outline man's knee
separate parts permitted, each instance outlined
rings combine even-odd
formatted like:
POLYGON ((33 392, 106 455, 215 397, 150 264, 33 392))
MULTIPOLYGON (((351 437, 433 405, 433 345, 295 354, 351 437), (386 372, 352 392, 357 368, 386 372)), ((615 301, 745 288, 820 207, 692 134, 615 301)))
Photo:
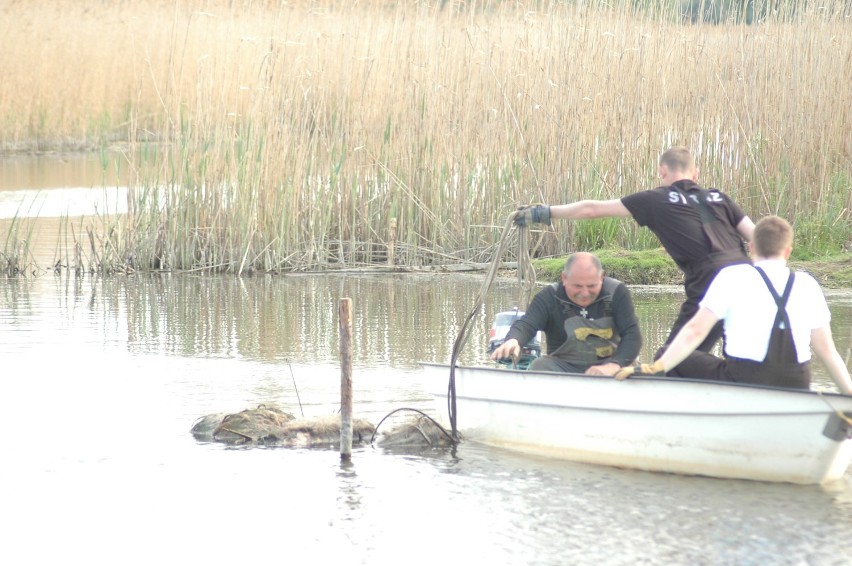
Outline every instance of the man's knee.
POLYGON ((566 372, 581 373, 585 371, 561 359, 545 355, 537 358, 530 364, 529 369, 537 371, 566 372))
POLYGON ((551 358, 546 356, 542 356, 537 358, 530 364, 529 369, 539 371, 561 371, 556 363, 554 358, 551 358))
POLYGON ((726 374, 724 360, 705 352, 696 351, 691 354, 678 365, 667 372, 667 376, 672 377, 692 378, 722 381, 729 381, 726 374))

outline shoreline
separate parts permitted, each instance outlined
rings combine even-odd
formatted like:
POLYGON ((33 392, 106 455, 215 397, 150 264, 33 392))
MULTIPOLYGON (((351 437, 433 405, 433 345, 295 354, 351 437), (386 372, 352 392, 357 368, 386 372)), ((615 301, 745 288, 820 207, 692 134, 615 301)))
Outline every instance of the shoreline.
MULTIPOLYGON (((596 253, 600 259, 606 273, 628 285, 683 285, 682 273, 662 248, 654 250, 633 251, 623 250, 602 250, 596 253)), ((788 265, 791 269, 808 272, 826 289, 852 289, 852 253, 844 252, 830 257, 806 260, 789 260, 788 265)), ((537 279, 556 279, 561 271, 564 259, 533 260, 537 279)))

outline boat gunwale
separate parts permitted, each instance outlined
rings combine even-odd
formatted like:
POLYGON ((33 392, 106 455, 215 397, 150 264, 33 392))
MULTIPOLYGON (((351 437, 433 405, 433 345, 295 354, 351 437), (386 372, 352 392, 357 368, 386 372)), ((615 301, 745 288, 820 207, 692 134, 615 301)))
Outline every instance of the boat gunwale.
MULTIPOLYGON (((807 389, 795 389, 766 385, 693 378, 687 378, 659 376, 643 376, 629 376, 630 381, 641 381, 686 384, 699 384, 723 387, 743 388, 747 389, 771 391, 785 394, 802 395, 813 397, 823 397, 828 396, 843 399, 852 399, 852 395, 846 395, 838 392, 807 389)), ((577 373, 531 370, 520 370, 496 367, 460 365, 456 364, 456 369, 482 371, 492 373, 507 373, 516 374, 520 376, 527 375, 545 376, 551 378, 579 378, 583 380, 615 380, 610 376, 594 375, 577 373)), ((427 362, 418 362, 419 365, 450 370, 451 365, 447 363, 427 362)))
POLYGON ((464 395, 457 395, 457 399, 514 405, 580 411, 600 412, 624 414, 659 415, 674 417, 686 416, 693 417, 723 417, 727 418, 746 417, 762 418, 771 417, 784 417, 823 416, 836 411, 829 406, 820 411, 805 411, 797 412, 793 411, 773 412, 727 412, 723 413, 715 412, 668 411, 656 410, 640 410, 567 405, 561 404, 484 398, 464 395))

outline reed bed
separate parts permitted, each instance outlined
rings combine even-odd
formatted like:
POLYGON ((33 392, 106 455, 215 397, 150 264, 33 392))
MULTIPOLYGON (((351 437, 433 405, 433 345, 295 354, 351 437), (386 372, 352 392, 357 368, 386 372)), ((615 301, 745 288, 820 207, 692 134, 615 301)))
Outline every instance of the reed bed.
MULTIPOLYGON (((48 7, 23 2, 6 5, 0 28, 4 93, 0 101, 0 143, 6 152, 120 144, 132 173, 126 216, 101 216, 90 226, 82 260, 101 269, 204 269, 239 273, 338 268, 380 263, 412 266, 464 261, 489 261, 508 215, 520 204, 617 197, 654 186, 657 154, 672 144, 688 145, 698 156, 702 183, 729 192, 754 219, 771 212, 793 220, 803 254, 837 253, 852 246, 852 88, 852 16, 842 1, 759 4, 746 15, 716 9, 713 24, 687 18, 719 3, 496 2, 160 2, 149 0, 136 3, 70 2, 48 7)), ((655 237, 624 219, 565 223, 535 232, 535 256, 556 256, 578 249, 658 247, 655 237)))

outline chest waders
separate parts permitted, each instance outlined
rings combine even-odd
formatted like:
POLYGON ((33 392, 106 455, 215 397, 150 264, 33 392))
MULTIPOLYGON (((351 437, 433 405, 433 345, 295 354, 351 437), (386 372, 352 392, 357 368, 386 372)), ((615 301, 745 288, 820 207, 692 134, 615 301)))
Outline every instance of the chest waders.
POLYGON ((620 336, 618 332, 612 312, 611 304, 615 286, 604 283, 599 300, 603 300, 604 308, 604 316, 594 319, 587 318, 581 314, 584 310, 576 313, 575 307, 568 305, 564 307, 569 314, 564 323, 567 340, 553 352, 548 352, 548 356, 563 360, 573 365, 587 368, 592 365, 607 363, 614 354, 620 341, 620 336))
POLYGON ((761 384, 789 388, 810 389, 810 373, 809 362, 799 363, 786 306, 795 278, 792 269, 782 295, 777 293, 763 270, 755 266, 776 302, 777 312, 771 331, 767 354, 762 362, 727 357, 727 368, 735 381, 761 384))

